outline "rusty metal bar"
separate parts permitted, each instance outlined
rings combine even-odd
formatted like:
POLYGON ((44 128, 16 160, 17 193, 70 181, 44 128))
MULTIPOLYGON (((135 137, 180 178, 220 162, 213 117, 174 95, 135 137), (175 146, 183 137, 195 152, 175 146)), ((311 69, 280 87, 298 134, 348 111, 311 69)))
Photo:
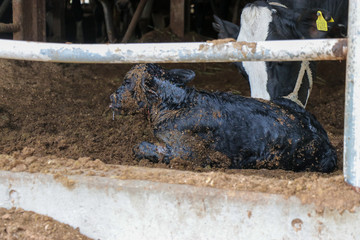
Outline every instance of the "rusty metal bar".
POLYGON ((145 63, 149 62, 156 63, 204 62, 226 62, 249 61, 300 61, 305 59, 310 60, 340 60, 345 59, 347 50, 347 39, 318 39, 316 40, 298 40, 276 41, 250 42, 225 42, 220 41, 208 42, 168 43, 117 44, 69 44, 47 43, 30 42, 9 40, 0 40, 0 58, 41 61, 62 62, 93 63, 145 63))
POLYGON ((7 24, 3 23, 0 23, 0 33, 2 33, 7 32, 5 33, 18 32, 20 30, 20 26, 17 24, 13 24, 11 23, 7 24))
POLYGON ((108 0, 99 0, 103 8, 104 15, 105 19, 105 22, 108 39, 110 43, 114 43, 116 41, 114 28, 111 8, 108 0))
POLYGON ((22 16, 23 8, 23 1, 21 0, 13 0, 12 3, 13 19, 13 23, 20 26, 20 30, 17 33, 13 34, 13 39, 18 40, 25 40, 24 35, 23 24, 22 26, 23 20, 23 14, 22 16))
POLYGON ((53 35, 54 33, 53 39, 55 39, 57 41, 62 40, 60 39, 65 39, 65 9, 66 3, 65 5, 64 1, 53 1, 53 20, 52 18, 53 24, 52 23, 53 29, 53 35))
POLYGON ((20 25, 20 30, 13 34, 13 39, 16 40, 41 41, 46 41, 46 31, 45 8, 45 0, 34 0, 30 1, 22 0, 13 0, 13 23, 20 25))
POLYGON ((137 8, 125 34, 122 40, 122 44, 123 43, 129 42, 128 41, 132 35, 139 20, 144 8, 146 4, 147 0, 141 0, 137 7, 137 8))
POLYGON ((185 0, 171 0, 170 3, 170 27, 173 33, 180 37, 184 37, 185 29, 185 0))
POLYGON ((360 8, 360 2, 357 0, 349 0, 349 7, 348 36, 349 52, 347 59, 346 84, 345 107, 345 118, 344 141, 344 175, 345 181, 359 189, 360 185, 360 105, 359 101, 360 91, 360 18, 359 14, 360 8))

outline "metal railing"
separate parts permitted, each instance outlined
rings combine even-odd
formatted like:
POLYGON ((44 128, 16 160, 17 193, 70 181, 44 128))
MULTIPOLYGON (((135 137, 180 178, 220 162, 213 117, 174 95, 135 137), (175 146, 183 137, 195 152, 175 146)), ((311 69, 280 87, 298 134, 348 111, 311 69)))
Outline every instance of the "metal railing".
POLYGON ((344 177, 346 181, 359 190, 360 184, 360 18, 359 14, 360 10, 360 4, 359 0, 349 0, 349 10, 348 33, 348 46, 349 52, 347 56, 346 82, 345 105, 344 138, 344 177))
POLYGON ((144 63, 148 62, 157 63, 203 62, 226 62, 249 61, 297 61, 306 59, 309 60, 338 60, 345 59, 346 55, 346 39, 321 39, 317 40, 299 40, 277 41, 249 42, 225 42, 220 41, 204 42, 174 43, 109 44, 69 44, 47 43, 6 40, 0 40, 0 58, 25 60, 57 62, 90 63, 144 63))

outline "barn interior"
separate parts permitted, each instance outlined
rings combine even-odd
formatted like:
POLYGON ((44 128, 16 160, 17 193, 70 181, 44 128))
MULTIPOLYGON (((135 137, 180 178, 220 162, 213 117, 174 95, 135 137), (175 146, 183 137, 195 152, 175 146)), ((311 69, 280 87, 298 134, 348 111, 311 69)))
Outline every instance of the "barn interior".
MULTIPOLYGON (((132 149, 138 142, 155 140, 148 121, 140 115, 118 116, 114 119, 109 107, 109 96, 121 85, 123 78, 132 65, 128 64, 98 64, 58 63, 0 59, 0 161, 1 177, 6 186, 0 187, 6 195, 0 204, 0 236, 45 237, 56 239, 74 239, 75 235, 82 239, 95 239, 95 226, 90 224, 93 230, 84 230, 83 224, 74 223, 69 217, 52 211, 53 205, 36 206, 35 199, 28 205, 24 204, 24 190, 11 188, 19 182, 32 182, 56 196, 73 192, 77 189, 85 189, 86 182, 98 186, 98 191, 113 189, 116 184, 120 184, 124 191, 145 191, 150 186, 162 193, 173 186, 172 193, 180 199, 192 194, 196 196, 191 203, 200 217, 206 215, 206 204, 197 206, 194 202, 205 200, 209 193, 214 199, 219 193, 246 205, 246 219, 253 221, 247 224, 255 230, 256 224, 269 222, 261 213, 272 214, 265 209, 270 206, 259 202, 275 201, 279 203, 284 233, 277 236, 295 239, 307 236, 319 238, 334 235, 332 227, 338 223, 338 231, 345 233, 342 223, 357 216, 359 211, 360 197, 352 187, 344 182, 343 171, 345 85, 346 61, 318 61, 317 74, 307 108, 316 117, 326 130, 339 159, 336 171, 328 174, 312 172, 295 172, 280 170, 229 169, 219 166, 202 167, 194 162, 178 160, 169 163, 154 163, 144 159, 139 161, 135 158, 132 149), (150 183, 127 188, 123 182, 134 180, 150 183), (306 233, 300 229, 310 229, 309 224, 315 225, 306 233), (48 189, 58 189, 58 183, 61 189, 57 192, 48 189), (188 195, 184 186, 191 188, 188 195), (292 213, 289 202, 295 206, 292 213), (263 206, 259 211, 255 204, 263 206), (170 184, 161 187, 155 184, 170 184), (314 230, 314 235, 305 235, 314 230), (201 195, 196 195, 197 188, 201 195)), ((8 39, 43 42, 94 44, 183 42, 202 42, 218 38, 212 26, 213 14, 239 25, 241 10, 250 0, 179 0, 175 1, 155 0, 131 0, 117 1, 103 0, 59 1, 53 0, 15 1, 3 0, 0 4, 0 39, 8 39)), ((228 91, 245 96, 251 96, 248 82, 232 63, 166 63, 164 67, 192 69, 197 77, 189 85, 210 91, 228 91)), ((93 193, 99 205, 107 205, 104 195, 93 193)), ((166 229, 151 225, 155 233, 168 237, 166 229)), ((148 210, 160 211, 162 205, 155 205, 148 210)), ((98 214, 93 218, 100 218, 105 226, 107 221, 98 214)), ((223 228, 231 234, 235 228, 223 228)), ((197 231, 189 231, 188 239, 197 231)), ((84 211, 82 217, 88 217, 89 212, 84 211)), ((190 206, 180 211, 192 211, 190 206)), ((210 207, 221 203, 214 201, 210 207)), ((213 237, 219 237, 209 230, 213 237)), ((79 197, 78 201, 87 201, 79 197)), ((132 230, 139 233, 144 230, 132 230)), ((173 228, 173 233, 180 229, 173 228)))

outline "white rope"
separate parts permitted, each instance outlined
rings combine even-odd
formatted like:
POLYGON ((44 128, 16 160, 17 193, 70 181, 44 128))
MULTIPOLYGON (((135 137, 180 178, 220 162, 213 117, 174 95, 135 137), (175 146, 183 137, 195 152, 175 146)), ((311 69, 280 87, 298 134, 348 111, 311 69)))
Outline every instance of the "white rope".
POLYGON ((309 86, 308 93, 304 107, 306 107, 308 101, 313 85, 313 79, 312 72, 310 68, 309 61, 306 67, 307 77, 308 75, 309 86))
POLYGON ((292 92, 283 98, 285 98, 289 99, 295 102, 304 108, 305 108, 308 100, 308 95, 309 97, 312 88, 313 82, 312 77, 312 73, 309 65, 309 61, 302 61, 301 64, 301 66, 293 92, 292 92), (305 104, 302 103, 298 98, 298 93, 302 84, 302 82, 305 72, 307 73, 307 76, 309 80, 309 86, 307 98, 305 104))

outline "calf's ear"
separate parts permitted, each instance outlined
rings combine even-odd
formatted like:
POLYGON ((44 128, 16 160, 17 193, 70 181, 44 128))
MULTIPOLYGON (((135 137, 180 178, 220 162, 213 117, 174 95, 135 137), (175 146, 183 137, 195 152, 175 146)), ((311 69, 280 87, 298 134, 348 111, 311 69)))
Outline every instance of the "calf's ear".
POLYGON ((167 71, 167 80, 178 86, 182 87, 195 78, 195 74, 196 75, 194 71, 187 69, 172 69, 167 71))
POLYGON ((154 103, 158 97, 157 92, 156 94, 157 89, 157 85, 153 77, 149 78, 147 77, 143 77, 141 82, 141 86, 148 102, 150 103, 154 103))

